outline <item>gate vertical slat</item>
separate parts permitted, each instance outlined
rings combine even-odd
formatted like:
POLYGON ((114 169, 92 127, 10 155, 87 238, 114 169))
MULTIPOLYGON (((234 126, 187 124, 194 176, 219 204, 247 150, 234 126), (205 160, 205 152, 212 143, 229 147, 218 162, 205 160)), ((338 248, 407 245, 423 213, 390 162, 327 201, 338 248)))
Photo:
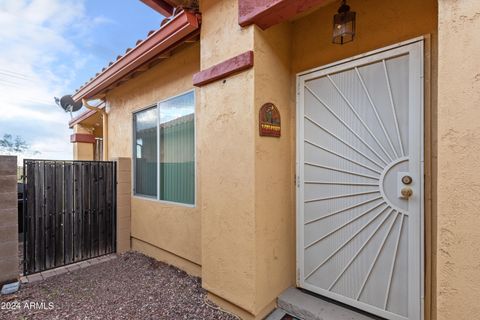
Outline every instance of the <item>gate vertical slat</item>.
POLYGON ((103 183, 101 179, 102 164, 98 162, 97 167, 97 202, 96 206, 97 210, 97 224, 96 228, 97 232, 97 243, 98 253, 96 254, 100 255, 104 254, 101 244, 103 243, 103 236, 101 227, 103 224, 103 215, 101 202, 102 202, 101 198, 103 193, 102 188, 102 183, 103 183))
POLYGON ((91 225, 92 235, 92 253, 95 257, 99 255, 99 229, 98 225, 99 221, 99 208, 98 199, 99 193, 98 195, 99 189, 99 164, 95 162, 92 165, 92 177, 93 175, 92 184, 93 182, 92 189, 92 196, 91 200, 92 214, 92 221, 91 225))
POLYGON ((101 255, 105 254, 106 250, 106 244, 105 221, 105 216, 106 218, 105 209, 105 163, 99 163, 98 186, 98 218, 99 250, 99 254, 101 255))
POLYGON ((117 224, 117 178, 116 174, 117 170, 117 163, 112 161, 111 166, 112 186, 112 190, 111 194, 112 198, 111 207, 111 216, 113 221, 112 226, 112 234, 111 238, 112 244, 112 251, 116 251, 117 250, 116 243, 115 238, 116 240, 117 224))
POLYGON ((48 269, 54 267, 55 241, 54 243, 55 231, 55 221, 54 217, 55 211, 55 193, 54 174, 55 170, 52 166, 51 162, 45 162, 45 188, 44 193, 46 206, 45 208, 46 224, 45 235, 46 248, 45 267, 48 269))
POLYGON ((24 181, 25 185, 24 200, 25 205, 24 214, 24 274, 30 274, 65 265, 101 255, 115 252, 116 218, 116 167, 114 162, 72 161, 34 160, 24 160, 24 181))
POLYGON ((86 259, 90 257, 90 227, 89 223, 90 213, 90 189, 91 191, 90 184, 90 168, 89 163, 84 163, 82 166, 82 179, 83 201, 83 234, 82 259, 86 259))
POLYGON ((81 238, 81 248, 80 246, 81 254, 80 253, 81 259, 87 258, 86 253, 86 237, 88 236, 85 229, 86 220, 88 209, 88 183, 86 183, 85 173, 86 171, 84 162, 82 163, 81 170, 81 198, 78 199, 82 202, 81 223, 81 231, 82 229, 81 238))
POLYGON ((35 163, 25 161, 26 171, 26 176, 24 176, 24 183, 26 183, 26 189, 27 193, 26 206, 24 204, 25 219, 26 217, 27 224, 25 224, 24 235, 26 240, 27 240, 24 246, 24 258, 26 261, 24 268, 24 273, 26 274, 35 271, 35 228, 36 224, 35 197, 35 163), (27 232, 28 229, 31 232, 27 232))
POLYGON ((75 192, 74 197, 75 206, 74 219, 74 260, 78 261, 82 259, 82 242, 83 226, 82 222, 83 212, 82 189, 82 163, 74 163, 74 175, 75 179, 74 188, 75 192))
POLYGON ((92 163, 89 163, 88 167, 89 172, 88 181, 89 188, 88 209, 89 207, 88 214, 88 235, 89 233, 88 242, 88 258, 92 257, 93 255, 93 229, 92 231, 94 205, 93 202, 93 196, 94 198, 93 190, 94 182, 93 167, 92 163))
POLYGON ((73 166, 71 163, 65 163, 64 168, 64 199, 65 203, 64 208, 65 213, 64 216, 64 264, 68 264, 72 262, 74 257, 73 252, 73 244, 74 240, 73 235, 73 216, 74 210, 73 191, 74 187, 73 166))
POLYGON ((112 234, 112 224, 111 213, 112 209, 111 206, 111 202, 112 184, 111 169, 110 164, 107 168, 106 173, 106 186, 107 190, 106 195, 106 204, 107 218, 106 225, 107 241, 106 246, 108 251, 112 251, 112 244, 111 240, 112 234))
POLYGON ((39 162, 34 164, 35 176, 34 194, 35 202, 35 210, 36 214, 35 219, 35 227, 34 231, 35 235, 35 246, 34 251, 35 271, 45 270, 44 260, 45 254, 44 214, 44 196, 43 192, 44 186, 44 166, 43 162, 39 162))
POLYGON ((55 266, 60 266, 64 264, 64 212, 64 193, 65 195, 64 186, 64 165, 60 162, 56 162, 55 165, 55 233, 55 266))

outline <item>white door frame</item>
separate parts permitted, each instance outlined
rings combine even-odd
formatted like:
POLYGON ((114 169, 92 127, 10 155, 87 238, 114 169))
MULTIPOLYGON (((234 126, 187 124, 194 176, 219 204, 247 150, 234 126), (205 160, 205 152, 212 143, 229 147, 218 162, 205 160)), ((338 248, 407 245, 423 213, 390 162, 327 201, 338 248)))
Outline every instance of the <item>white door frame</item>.
MULTIPOLYGON (((409 290, 408 302, 410 315, 408 319, 420 320, 424 318, 424 74, 424 61, 424 37, 418 37, 413 39, 382 48, 299 73, 296 77, 297 94, 296 133, 296 245, 297 286, 308 289, 309 285, 304 282, 304 200, 304 171, 303 167, 304 157, 303 152, 304 130, 304 84, 307 79, 320 77, 325 74, 346 69, 357 64, 360 59, 363 64, 408 53, 413 57, 409 61, 409 68, 414 71, 409 73, 409 103, 420 107, 417 113, 409 115, 409 122, 417 132, 409 135, 410 143, 413 135, 422 135, 419 153, 420 158, 415 160, 420 164, 419 172, 420 182, 420 217, 416 217, 420 228, 414 235, 413 241, 409 241, 409 253, 418 258, 419 269, 409 271, 409 288, 418 288, 418 290, 409 290), (414 248, 414 243, 421 243, 420 248, 414 248), (414 76, 420 74, 420 77, 414 76)), ((322 295, 372 313, 393 319, 406 320, 406 318, 384 311, 384 315, 381 314, 383 310, 373 307, 360 302, 356 304, 340 295, 330 292, 326 292, 322 295)))

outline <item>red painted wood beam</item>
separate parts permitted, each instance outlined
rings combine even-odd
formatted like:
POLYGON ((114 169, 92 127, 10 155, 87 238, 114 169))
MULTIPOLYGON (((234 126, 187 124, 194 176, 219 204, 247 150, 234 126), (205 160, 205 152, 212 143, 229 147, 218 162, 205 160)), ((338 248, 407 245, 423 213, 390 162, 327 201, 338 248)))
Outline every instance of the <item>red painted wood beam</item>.
POLYGON ((272 26, 293 18, 299 14, 323 3, 327 2, 327 0, 239 0, 239 24, 243 27, 253 24, 255 24, 264 30, 272 26))
POLYGON ((95 143, 95 137, 93 134, 75 133, 70 136, 70 142, 73 143, 88 143, 92 144, 95 143))
POLYGON ((167 52, 183 41, 197 31, 200 27, 200 16, 194 13, 183 11, 172 18, 172 20, 153 33, 146 39, 140 43, 134 48, 124 55, 82 87, 72 96, 75 101, 83 99, 89 99, 102 92, 141 66, 163 53, 167 52))
POLYGON ((200 87, 207 84, 227 77, 231 75, 253 67, 254 63, 254 55, 253 51, 248 51, 239 55, 213 66, 212 67, 197 73, 193 76, 193 82, 194 86, 200 87))
POLYGON ((173 14, 174 8, 171 4, 163 0, 141 0, 142 2, 153 9, 161 14, 166 17, 170 17, 173 14))

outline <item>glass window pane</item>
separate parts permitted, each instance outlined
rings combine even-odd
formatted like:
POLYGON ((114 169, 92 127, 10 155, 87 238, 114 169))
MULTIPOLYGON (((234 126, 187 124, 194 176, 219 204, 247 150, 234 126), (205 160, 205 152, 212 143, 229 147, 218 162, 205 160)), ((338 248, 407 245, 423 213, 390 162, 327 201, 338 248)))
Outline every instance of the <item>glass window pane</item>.
POLYGON ((158 165, 157 154, 157 111, 156 107, 134 114, 135 142, 134 150, 135 172, 135 194, 148 196, 157 197, 157 169, 158 165))
POLYGON ((194 112, 195 108, 194 103, 194 93, 191 92, 161 103, 159 104, 160 112, 160 200, 191 204, 195 204, 195 153, 194 112))

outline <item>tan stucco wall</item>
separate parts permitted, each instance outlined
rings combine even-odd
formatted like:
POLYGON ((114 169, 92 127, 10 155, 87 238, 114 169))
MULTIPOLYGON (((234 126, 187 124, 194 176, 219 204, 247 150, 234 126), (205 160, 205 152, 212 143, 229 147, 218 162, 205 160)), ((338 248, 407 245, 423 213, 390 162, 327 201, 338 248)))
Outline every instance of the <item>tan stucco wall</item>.
MULTIPOLYGON (((198 119, 198 149, 204 162, 209 164, 202 167, 202 284, 204 288, 252 313, 255 308, 255 185, 255 130, 253 69, 205 86, 200 89, 200 106, 202 117, 198 119)), ((201 64, 204 69, 253 48, 253 27, 242 29, 237 23, 237 1, 225 0, 206 0, 201 2, 202 19, 201 42, 201 64)))
POLYGON ((331 44, 331 19, 339 4, 331 4, 299 19, 262 31, 255 27, 240 29, 236 23, 237 13, 236 1, 221 1, 205 0, 201 2, 203 18, 201 40, 201 66, 206 68, 247 50, 255 50, 255 65, 253 69, 200 88, 202 117, 199 121, 198 129, 202 136, 199 147, 203 160, 210 164, 203 167, 202 235, 203 247, 202 268, 203 286, 215 295, 227 300, 254 315, 264 313, 278 294, 286 288, 295 284, 295 189, 294 184, 295 162, 295 73, 426 34, 432 34, 433 45, 436 45, 436 2, 407 0, 400 3, 374 0, 348 2, 358 14, 357 37, 353 43, 341 46, 331 44), (282 118, 282 137, 278 139, 258 137, 258 110, 265 102, 274 102, 280 110, 282 118))
POLYGON ((331 44, 331 19, 339 4, 329 5, 299 19, 279 25, 263 31, 254 26, 242 28, 237 25, 237 1, 225 0, 203 0, 200 5, 203 16, 201 43, 178 52, 152 69, 107 94, 109 106, 109 157, 132 157, 132 112, 192 88, 192 75, 201 68, 205 69, 248 50, 255 50, 255 66, 251 69, 196 89, 197 179, 196 209, 170 205, 136 197, 132 197, 132 248, 173 264, 195 274, 201 272, 203 287, 209 291, 218 303, 231 303, 242 309, 230 308, 243 316, 260 317, 272 309, 274 300, 285 288, 295 285, 295 120, 295 76, 298 72, 428 33, 433 34, 432 43, 436 47, 436 0, 406 0, 401 2, 374 0, 353 0, 348 2, 358 14, 357 39, 352 43, 341 46, 331 44), (282 138, 258 137, 258 112, 262 104, 273 101, 279 109, 282 117, 282 138))
POLYGON ((437 0, 415 0, 393 1, 369 0, 349 0, 348 4, 352 10, 357 12, 356 36, 354 41, 341 46, 332 44, 332 19, 338 8, 339 3, 335 2, 298 20, 293 23, 292 62, 292 72, 296 73, 363 53, 379 48, 430 33, 436 34, 437 24, 437 0))
POLYGON ((201 47, 201 66, 202 70, 249 50, 253 50, 253 27, 242 28, 238 24, 238 0, 200 0, 200 11, 202 12, 201 47))
MULTIPOLYGON (((132 157, 132 113, 157 103, 157 102, 193 89, 192 82, 192 77, 194 73, 199 71, 199 44, 198 42, 180 50, 154 67, 108 93, 107 100, 109 107, 109 137, 108 145, 110 158, 123 157, 132 157)), ((200 207, 203 191, 199 188, 201 176, 197 174, 196 207, 168 204, 135 196, 131 200, 131 222, 132 248, 179 266, 189 263, 194 264, 187 271, 199 275, 201 261, 200 216, 200 207)), ((201 158, 197 156, 197 173, 199 172, 203 162, 201 158)), ((198 110, 198 97, 197 95, 196 120, 200 117, 198 110)))
MULTIPOLYGON (((400 2, 372 0, 364 1, 349 1, 349 5, 358 13, 357 36, 354 42, 343 46, 331 44, 332 17, 338 7, 338 3, 330 4, 294 21, 275 26, 265 31, 255 28, 254 40, 255 56, 254 76, 255 92, 255 125, 254 130, 258 130, 258 111, 263 103, 274 102, 280 110, 282 118, 282 137, 278 139, 260 137, 255 133, 255 230, 256 266, 255 270, 256 288, 255 309, 257 313, 287 287, 295 285, 295 189, 294 184, 296 132, 296 98, 295 75, 299 72, 423 35, 431 34, 431 46, 436 47, 437 14, 436 1, 421 1, 409 0, 400 2)), ((426 101, 426 107, 430 108, 430 101, 426 101)), ((430 132, 425 135, 430 139, 430 132)), ((430 141, 425 142, 430 148, 430 141)))
POLYGON ((281 138, 262 137, 255 133, 255 199, 256 223, 255 227, 256 237, 256 312, 259 312, 287 288, 295 285, 295 189, 293 177, 295 173, 293 154, 295 132, 294 119, 295 110, 293 106, 295 94, 293 85, 295 81, 290 72, 291 56, 291 24, 282 24, 271 28, 264 32, 257 28, 255 30, 255 64, 254 69, 255 79, 255 129, 258 130, 259 110, 264 103, 273 102, 281 113, 281 138))
POLYGON ((478 168, 480 161, 480 83, 480 43, 477 33, 480 28, 480 1, 460 1, 447 0, 439 2, 438 128, 438 209, 437 294, 438 320, 461 319, 480 319, 480 233, 479 229, 480 223, 479 207, 480 199, 480 172, 478 168))
MULTIPOLYGON (((73 153, 73 160, 84 160, 89 161, 94 160, 94 144, 90 143, 82 143, 78 142, 76 143, 72 143, 73 153)), ((76 124, 73 129, 73 133, 88 134, 93 134, 93 129, 89 127, 82 126, 81 124, 76 124)))
POLYGON ((81 160, 90 161, 94 160, 94 145, 90 143, 72 143, 73 151, 73 159, 76 160, 81 160))

